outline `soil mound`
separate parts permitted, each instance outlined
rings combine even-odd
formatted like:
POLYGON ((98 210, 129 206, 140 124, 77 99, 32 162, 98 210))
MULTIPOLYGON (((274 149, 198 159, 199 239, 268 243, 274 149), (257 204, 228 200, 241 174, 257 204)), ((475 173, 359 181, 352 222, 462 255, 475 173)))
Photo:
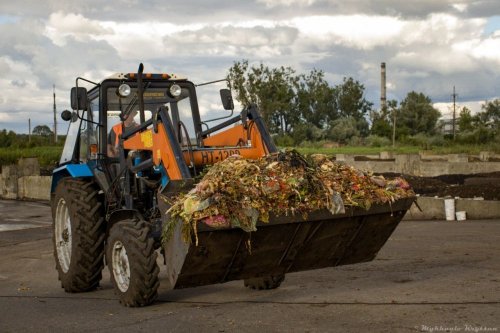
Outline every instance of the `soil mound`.
POLYGON ((403 175, 395 173, 385 173, 381 175, 389 177, 401 176, 409 182, 415 192, 423 196, 434 196, 445 197, 447 196, 465 198, 474 198, 481 197, 487 200, 500 200, 500 172, 493 172, 491 173, 472 174, 466 175, 462 174, 450 175, 444 175, 433 177, 420 177, 408 175, 403 175), (487 180, 487 184, 481 179, 487 180))

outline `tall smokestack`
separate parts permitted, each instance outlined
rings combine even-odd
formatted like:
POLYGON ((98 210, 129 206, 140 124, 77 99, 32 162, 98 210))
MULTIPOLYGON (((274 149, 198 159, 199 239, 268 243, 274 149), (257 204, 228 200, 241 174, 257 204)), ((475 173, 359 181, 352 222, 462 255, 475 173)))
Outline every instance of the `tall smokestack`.
POLYGON ((381 65, 381 97, 380 106, 381 110, 384 110, 386 107, 386 66, 385 62, 382 62, 381 65))

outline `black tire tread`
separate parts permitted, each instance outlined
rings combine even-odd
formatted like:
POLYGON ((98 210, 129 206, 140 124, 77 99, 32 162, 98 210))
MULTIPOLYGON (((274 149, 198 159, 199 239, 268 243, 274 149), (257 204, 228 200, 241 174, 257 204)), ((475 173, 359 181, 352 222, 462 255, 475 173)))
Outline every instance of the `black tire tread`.
POLYGON ((154 242, 153 238, 149 237, 149 227, 146 222, 135 219, 131 219, 118 222, 112 226, 109 237, 106 253, 106 260, 110 273, 112 282, 115 287, 115 292, 119 297, 121 303, 126 306, 131 307, 139 307, 149 305, 157 298, 159 285, 159 268, 157 264, 157 254, 154 247, 154 242), (111 265, 112 245, 116 239, 120 240, 126 249, 131 272, 129 288, 126 292, 120 291, 116 285, 111 265))
POLYGON ((56 267, 62 287, 67 292, 83 292, 93 290, 99 286, 102 275, 104 252, 105 228, 103 209, 102 203, 98 199, 98 188, 92 181, 80 179, 66 178, 61 180, 57 187, 55 196, 52 206, 53 217, 55 218, 55 212, 59 198, 64 197, 70 216, 72 227, 72 251, 69 269, 65 274, 60 267, 55 246, 55 235, 53 235, 54 250, 54 254, 56 261, 56 267))

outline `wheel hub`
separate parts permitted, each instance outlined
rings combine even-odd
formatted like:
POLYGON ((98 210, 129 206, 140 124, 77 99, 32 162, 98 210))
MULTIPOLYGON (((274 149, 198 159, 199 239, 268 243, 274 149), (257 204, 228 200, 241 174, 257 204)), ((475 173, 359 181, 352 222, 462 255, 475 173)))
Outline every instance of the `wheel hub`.
POLYGON ((64 273, 68 273, 71 260, 72 247, 71 228, 71 222, 67 205, 65 200, 61 198, 57 205, 55 217, 55 241, 57 257, 61 268, 64 273))
POLYGON ((112 252, 112 269, 115 281, 118 288, 121 292, 125 292, 128 290, 130 282, 130 266, 128 258, 127 252, 124 245, 119 241, 115 241, 113 245, 112 252))

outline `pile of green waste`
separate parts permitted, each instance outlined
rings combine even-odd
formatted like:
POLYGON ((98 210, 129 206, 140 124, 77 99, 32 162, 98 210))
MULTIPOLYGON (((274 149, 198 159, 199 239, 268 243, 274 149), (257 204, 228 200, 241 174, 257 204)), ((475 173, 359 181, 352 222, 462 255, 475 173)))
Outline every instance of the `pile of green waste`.
POLYGON ((163 241, 169 240, 176 224, 182 222, 184 240, 190 242, 193 238, 197 240, 198 221, 212 228, 240 228, 248 232, 255 231, 257 222, 269 223, 269 214, 282 215, 293 215, 300 214, 306 219, 309 212, 321 209, 327 209, 333 214, 344 214, 346 206, 355 206, 368 209, 374 204, 390 203, 402 198, 411 197, 415 195, 406 181, 401 178, 388 180, 380 176, 371 176, 350 166, 333 161, 325 155, 317 154, 305 157, 295 151, 287 151, 269 155, 257 160, 244 159, 237 155, 228 158, 212 166, 197 185, 191 191, 176 198, 167 212, 170 216, 169 223, 165 224, 163 232, 163 241))

